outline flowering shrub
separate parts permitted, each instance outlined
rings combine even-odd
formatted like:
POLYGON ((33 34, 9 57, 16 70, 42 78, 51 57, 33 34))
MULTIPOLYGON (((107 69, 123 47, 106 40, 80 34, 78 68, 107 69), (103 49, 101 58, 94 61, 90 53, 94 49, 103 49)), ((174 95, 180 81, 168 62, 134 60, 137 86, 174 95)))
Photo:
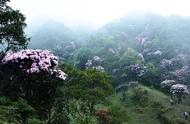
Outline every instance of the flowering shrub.
POLYGON ((109 48, 108 51, 110 53, 115 54, 116 53, 113 48, 109 48))
POLYGON ((183 66, 182 68, 175 71, 176 76, 179 81, 184 82, 189 80, 186 78, 188 78, 190 73, 189 68, 189 66, 183 66))
POLYGON ((184 98, 184 95, 189 94, 189 92, 186 85, 182 84, 177 84, 173 85, 170 89, 170 91, 172 95, 171 94, 171 99, 172 99, 176 98, 173 96, 176 96, 178 103, 182 102, 182 98, 184 98))
POLYGON ((166 69, 171 69, 171 68, 173 65, 172 61, 167 59, 163 59, 161 62, 161 67, 165 68, 166 69))
POLYGON ((67 79, 66 78, 66 74, 62 71, 60 70, 56 70, 56 68, 58 64, 58 58, 51 53, 50 51, 46 50, 32 50, 28 49, 30 50, 22 50, 18 52, 14 53, 9 53, 3 58, 2 63, 9 66, 23 71, 27 73, 27 74, 42 73, 47 73, 51 75, 54 75, 59 78, 63 80, 67 79))
POLYGON ((95 61, 101 61, 101 58, 98 56, 94 56, 93 59, 95 61))
POLYGON ((154 55, 158 55, 160 56, 164 53, 162 51, 158 50, 157 49, 154 53, 154 55))
POLYGON ((138 55, 142 62, 146 61, 145 60, 144 57, 142 53, 139 53, 138 55))
POLYGON ((98 56, 94 56, 93 59, 91 59, 87 60, 86 65, 85 63, 85 68, 88 69, 92 68, 93 69, 103 72, 106 71, 103 69, 105 68, 99 65, 102 63, 99 63, 103 60, 98 56))
POLYGON ((176 67, 179 67, 180 65, 180 67, 184 65, 187 65, 189 63, 190 57, 188 55, 184 54, 180 54, 171 59, 173 63, 176 67))
POLYGON ((147 39, 147 38, 143 33, 141 34, 137 37, 136 38, 141 46, 143 46, 145 43, 147 39))
POLYGON ((62 79, 63 80, 65 80, 67 76, 63 71, 59 70, 56 69, 56 68, 58 64, 58 58, 51 53, 50 51, 44 50, 32 50, 28 49, 30 50, 22 50, 18 52, 14 53, 8 53, 2 60, 1 65, 2 72, 4 72, 7 76, 4 80, 4 76, 0 84, 0 90, 3 95, 10 97, 15 99, 21 97, 26 99, 33 107, 41 112, 43 112, 39 114, 44 114, 44 116, 46 116, 54 101, 57 96, 57 88, 63 85, 62 79))
POLYGON ((92 65, 92 60, 88 60, 85 65, 86 69, 90 68, 92 65))
POLYGON ((133 74, 138 75, 136 76, 140 77, 144 74, 144 70, 142 70, 141 66, 138 64, 131 64, 129 67, 129 71, 133 74))
POLYGON ((161 82, 161 88, 169 88, 173 85, 175 84, 175 80, 165 80, 161 82))
POLYGON ((172 94, 178 93, 189 94, 189 92, 186 85, 182 84, 174 84, 176 85, 172 85, 170 91, 172 94))
POLYGON ((105 72, 104 67, 103 67, 99 65, 97 66, 93 66, 92 68, 99 71, 104 72, 105 72))

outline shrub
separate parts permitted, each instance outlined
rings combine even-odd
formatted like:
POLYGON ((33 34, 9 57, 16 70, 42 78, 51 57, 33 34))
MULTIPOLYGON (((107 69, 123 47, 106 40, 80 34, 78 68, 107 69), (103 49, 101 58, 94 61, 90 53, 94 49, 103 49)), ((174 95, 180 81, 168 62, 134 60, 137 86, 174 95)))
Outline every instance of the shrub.
POLYGON ((148 91, 141 88, 135 88, 134 91, 134 95, 133 93, 132 99, 138 103, 138 101, 141 105, 145 105, 147 103, 148 99, 148 91))
POLYGON ((29 118, 28 120, 27 118, 26 124, 43 124, 45 123, 36 118, 29 118))
POLYGON ((107 111, 109 110, 101 109, 99 110, 97 110, 95 114, 98 120, 101 124, 110 124, 111 120, 111 117, 109 112, 107 111))
POLYGON ((126 110, 125 110, 122 108, 118 106, 111 106, 108 110, 109 113, 111 117, 110 122, 109 124, 121 124, 125 122, 127 122, 127 121, 129 118, 127 114, 126 110))

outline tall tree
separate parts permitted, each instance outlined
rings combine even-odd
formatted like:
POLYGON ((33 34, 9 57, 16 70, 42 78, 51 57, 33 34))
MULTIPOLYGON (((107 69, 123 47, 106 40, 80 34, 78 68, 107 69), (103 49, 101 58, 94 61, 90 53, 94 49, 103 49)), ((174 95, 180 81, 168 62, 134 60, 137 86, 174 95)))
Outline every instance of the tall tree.
POLYGON ((24 29, 26 26, 25 20, 25 16, 22 13, 21 14, 19 10, 15 10, 10 7, 7 3, 11 1, 9 0, 0 0, 0 60, 4 57, 5 53, 6 53, 9 51, 15 51, 19 49, 25 48, 27 45, 27 41, 30 39, 25 37, 24 29))

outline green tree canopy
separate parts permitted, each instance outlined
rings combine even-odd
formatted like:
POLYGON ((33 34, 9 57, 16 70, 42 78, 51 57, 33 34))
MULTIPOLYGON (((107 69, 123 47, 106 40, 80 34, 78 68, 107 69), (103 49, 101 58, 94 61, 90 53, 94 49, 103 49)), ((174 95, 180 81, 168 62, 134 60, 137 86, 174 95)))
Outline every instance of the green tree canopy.
POLYGON ((26 26, 25 20, 25 16, 21 13, 20 12, 19 10, 15 10, 13 9, 9 6, 6 4, 11 1, 9 0, 1 0, 0 3, 0 55, 1 53, 0 59, 2 59, 6 52, 11 51, 15 51, 19 49, 25 48, 27 46, 27 42, 29 39, 25 37, 24 29, 26 26))

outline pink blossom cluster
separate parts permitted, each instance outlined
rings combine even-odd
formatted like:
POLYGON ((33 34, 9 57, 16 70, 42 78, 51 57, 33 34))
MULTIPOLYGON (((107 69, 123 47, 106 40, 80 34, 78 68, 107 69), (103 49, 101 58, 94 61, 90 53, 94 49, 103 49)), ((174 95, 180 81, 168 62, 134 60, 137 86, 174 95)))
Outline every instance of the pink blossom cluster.
POLYGON ((161 65, 162 67, 167 69, 172 67, 173 65, 172 61, 167 59, 163 59, 161 62, 161 65))
POLYGON ((166 80, 162 81, 160 85, 161 85, 162 88, 169 88, 176 83, 175 80, 166 80))
POLYGON ((55 73, 57 78, 64 80, 65 80, 67 76, 62 70, 58 69, 59 70, 54 70, 54 74, 55 73))
POLYGON ((88 60, 85 65, 87 70, 89 68, 92 66, 92 60, 88 60))
POLYGON ((144 69, 143 71, 139 64, 133 64, 129 66, 129 68, 130 72, 134 73, 138 76, 140 77, 143 76, 144 73, 144 69))
POLYGON ((186 76, 188 76, 190 72, 189 71, 189 66, 183 66, 182 68, 175 71, 176 75, 178 80, 183 81, 184 80, 186 76))
POLYGON ((58 64, 58 57, 54 56, 50 51, 46 50, 33 50, 29 49, 27 50, 22 50, 18 52, 14 53, 9 53, 3 58, 2 63, 5 64, 13 66, 13 65, 20 69, 28 74, 32 74, 37 73, 46 72, 53 75, 54 74, 59 78, 63 80, 67 79, 66 78, 66 74, 60 70, 56 70, 56 68, 58 64))
POLYGON ((138 56, 141 60, 142 61, 144 62, 145 61, 144 57, 142 53, 139 53, 138 56))
POLYGON ((103 67, 99 65, 97 66, 93 66, 92 68, 99 71, 104 72, 105 72, 104 67, 103 67))
POLYGON ((190 61, 190 56, 186 54, 180 54, 178 55, 170 60, 172 60, 172 61, 175 66, 184 65, 188 65, 190 61))
POLYGON ((115 54, 116 53, 113 48, 109 48, 108 51, 113 54, 115 54))
POLYGON ((147 38, 143 33, 141 34, 137 37, 136 38, 141 46, 143 46, 147 39, 147 38))
POLYGON ((182 84, 174 84, 176 85, 172 85, 170 89, 170 92, 173 94, 178 93, 189 94, 189 92, 186 85, 182 84))
POLYGON ((102 60, 99 56, 94 56, 93 59, 86 60, 88 61, 85 63, 85 68, 88 69, 93 67, 91 66, 95 66, 100 64, 102 60))
POLYGON ((183 61, 185 61, 190 58, 189 57, 187 54, 181 54, 177 55, 174 59, 177 59, 183 61))
POLYGON ((95 61, 102 61, 100 57, 98 56, 94 56, 93 59, 95 61))
POLYGON ((154 55, 158 55, 161 56, 163 54, 162 51, 158 50, 157 49, 154 53, 154 55))

